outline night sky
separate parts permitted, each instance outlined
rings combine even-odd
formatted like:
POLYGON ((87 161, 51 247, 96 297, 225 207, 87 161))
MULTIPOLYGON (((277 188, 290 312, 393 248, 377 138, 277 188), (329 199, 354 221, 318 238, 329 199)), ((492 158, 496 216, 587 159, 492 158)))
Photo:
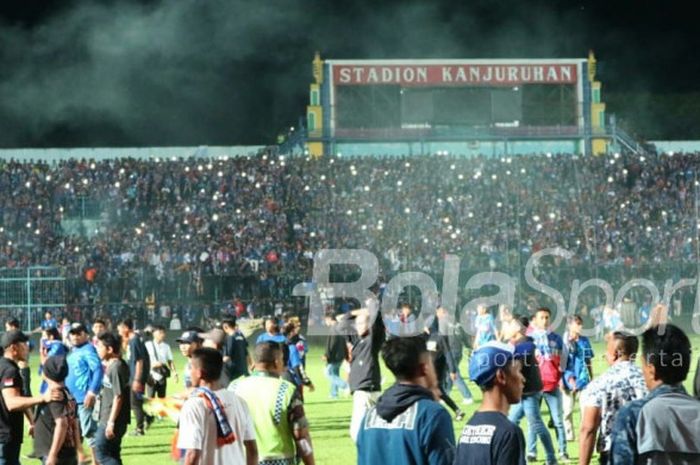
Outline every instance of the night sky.
POLYGON ((0 147, 37 147, 230 145, 274 143, 277 134, 298 121, 304 115, 314 50, 326 58, 582 58, 593 48, 599 61, 599 78, 603 83, 603 100, 629 129, 643 138, 685 139, 700 138, 700 62, 697 58, 700 43, 695 14, 677 2, 611 1, 454 1, 358 0, 350 2, 319 0, 189 0, 151 1, 3 0, 0 4, 0 147))

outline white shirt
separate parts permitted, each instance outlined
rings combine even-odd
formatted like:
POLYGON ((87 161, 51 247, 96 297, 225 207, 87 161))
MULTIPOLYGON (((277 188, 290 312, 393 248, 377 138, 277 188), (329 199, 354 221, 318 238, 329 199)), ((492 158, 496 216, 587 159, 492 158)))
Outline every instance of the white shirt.
MULTIPOLYGON (((173 360, 172 352, 170 346, 166 342, 156 343, 153 341, 149 341, 145 343, 150 361, 150 365, 152 368, 154 364, 159 362, 169 367, 169 362, 173 360), (155 347, 157 350, 157 358, 154 350, 155 347)), ((158 373, 152 370, 151 371, 151 375, 156 381, 160 381, 163 377, 158 373)))
POLYGON ((255 441, 255 431, 253 422, 246 403, 234 393, 225 389, 221 389, 214 392, 223 405, 228 420, 236 437, 235 442, 217 448, 217 427, 214 413, 206 405, 203 398, 189 398, 183 406, 179 416, 179 432, 177 445, 178 449, 193 449, 201 451, 200 465, 234 465, 246 463, 246 457, 244 441, 255 441))

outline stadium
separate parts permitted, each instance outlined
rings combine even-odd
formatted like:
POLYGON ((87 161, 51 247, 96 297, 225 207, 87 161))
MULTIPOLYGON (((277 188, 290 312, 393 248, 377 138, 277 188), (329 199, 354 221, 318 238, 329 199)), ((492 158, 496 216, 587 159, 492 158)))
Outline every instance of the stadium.
MULTIPOLYGON (((442 27, 421 29, 422 7, 375 7, 387 31, 394 18, 414 50, 372 39, 364 49, 366 31, 331 21, 302 20, 308 7, 271 8, 241 16, 234 6, 140 4, 136 6, 62 7, 66 26, 58 26, 59 13, 22 10, 1 13, 0 37, 20 39, 16 55, 1 44, 0 122, 0 303, 3 357, 0 361, 0 463, 135 465, 150 463, 218 464, 429 464, 700 463, 700 364, 695 349, 700 342, 700 135, 670 131, 661 112, 635 115, 631 71, 617 72, 610 54, 617 42, 602 42, 602 62, 583 40, 530 50, 527 31, 513 33, 524 45, 507 49, 491 34, 483 49, 442 42, 442 27), (52 42, 63 44, 86 23, 90 32, 70 59, 53 61, 52 42), (424 32, 435 37, 429 53, 419 51, 424 32), (314 40, 293 33, 297 20, 314 40), (54 83, 36 77, 48 69, 54 83)), ((548 25, 562 37, 573 20, 564 14, 548 25)))

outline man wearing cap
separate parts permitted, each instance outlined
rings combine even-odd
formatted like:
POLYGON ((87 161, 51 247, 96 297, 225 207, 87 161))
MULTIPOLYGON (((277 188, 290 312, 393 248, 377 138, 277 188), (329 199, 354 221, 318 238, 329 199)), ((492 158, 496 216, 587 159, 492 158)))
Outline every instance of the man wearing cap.
POLYGON ((183 371, 183 379, 186 390, 193 387, 191 376, 191 358, 194 351, 202 346, 203 340, 199 335, 199 328, 190 328, 182 334, 175 342, 178 342, 181 353, 187 360, 186 366, 183 371))
POLYGON ((473 352, 469 367, 470 378, 479 386, 483 393, 482 405, 465 426, 458 441, 456 465, 525 465, 525 444, 523 434, 519 427, 509 421, 507 415, 511 406, 521 401, 524 384, 524 378, 521 372, 521 361, 515 358, 515 352, 511 345, 490 340, 473 352))
POLYGON ((122 320, 118 326, 119 335, 128 345, 128 362, 130 370, 131 398, 131 406, 136 418, 136 429, 130 434, 134 436, 144 436, 144 423, 147 422, 149 427, 153 420, 153 417, 146 415, 143 409, 146 382, 150 371, 150 361, 147 349, 141 337, 135 333, 133 320, 127 318, 122 320))
MULTIPOLYGON (((75 400, 65 391, 66 396, 63 400, 49 402, 45 408, 41 408, 37 413, 34 434, 34 445, 35 455, 40 458, 45 465, 59 464, 64 465, 77 465, 77 447, 80 443, 80 430, 76 415, 77 408, 75 400)), ((44 362, 42 375, 49 388, 59 390, 65 390, 65 386, 64 381, 68 373, 68 366, 64 356, 50 356, 44 362)))
MULTIPOLYGON (((81 435, 87 442, 94 454, 94 434, 97 428, 97 424, 93 417, 93 408, 97 397, 102 387, 103 368, 97 353, 93 345, 89 343, 89 336, 88 329, 81 323, 77 322, 70 325, 69 336, 72 348, 67 358, 67 362, 69 370, 65 383, 68 390, 75 400, 78 406, 78 418, 80 423, 81 435)), ((79 446, 79 456, 80 462, 84 462, 85 458, 79 446)))
POLYGON ((18 361, 26 360, 28 352, 28 337, 20 331, 15 330, 5 332, 0 340, 4 353, 0 360, 0 381, 1 385, 0 406, 0 465, 19 465, 19 455, 24 434, 23 411, 40 404, 52 401, 60 401, 64 399, 63 391, 52 389, 38 397, 26 397, 21 394, 22 381, 19 372, 18 361))

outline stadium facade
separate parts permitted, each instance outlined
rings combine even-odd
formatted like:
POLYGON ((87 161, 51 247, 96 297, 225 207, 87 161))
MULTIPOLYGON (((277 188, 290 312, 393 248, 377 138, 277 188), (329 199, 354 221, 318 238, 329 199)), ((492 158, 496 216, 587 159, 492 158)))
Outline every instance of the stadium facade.
POLYGON ((496 156, 507 154, 555 152, 582 154, 603 154, 609 149, 611 137, 606 128, 605 103, 601 102, 601 83, 595 80, 596 61, 592 51, 588 58, 572 59, 402 60, 322 60, 317 52, 313 62, 313 82, 310 86, 310 100, 307 110, 306 150, 313 156, 346 154, 407 155, 427 153, 480 154, 496 156))

